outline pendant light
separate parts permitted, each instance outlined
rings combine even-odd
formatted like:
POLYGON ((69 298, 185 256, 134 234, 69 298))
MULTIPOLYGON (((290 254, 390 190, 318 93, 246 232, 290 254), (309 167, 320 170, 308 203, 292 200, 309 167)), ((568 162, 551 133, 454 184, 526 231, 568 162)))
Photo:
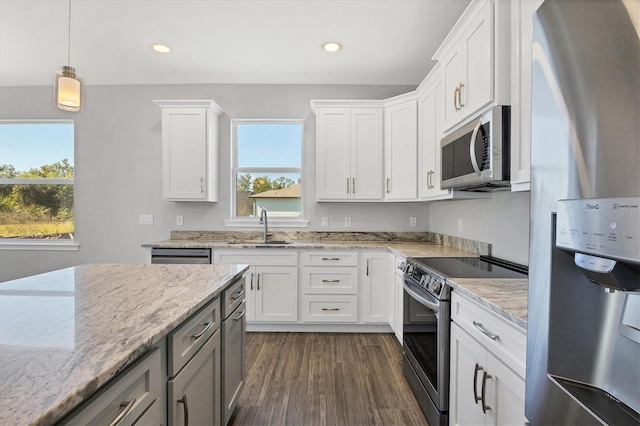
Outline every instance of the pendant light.
POLYGON ((66 111, 76 112, 81 110, 82 104, 82 95, 81 81, 77 75, 74 68, 70 65, 71 39, 71 0, 69 0, 68 17, 68 58, 67 65, 62 67, 62 70, 55 71, 55 81, 54 85, 55 99, 55 106, 66 111))

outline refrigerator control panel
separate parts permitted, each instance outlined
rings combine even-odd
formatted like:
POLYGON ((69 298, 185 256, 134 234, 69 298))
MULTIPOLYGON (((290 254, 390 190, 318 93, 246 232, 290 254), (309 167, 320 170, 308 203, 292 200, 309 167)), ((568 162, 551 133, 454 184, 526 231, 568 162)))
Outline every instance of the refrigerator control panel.
POLYGON ((556 236, 556 247, 576 252, 590 254, 640 264, 640 197, 622 197, 620 198, 609 198, 562 200, 558 201, 556 236))

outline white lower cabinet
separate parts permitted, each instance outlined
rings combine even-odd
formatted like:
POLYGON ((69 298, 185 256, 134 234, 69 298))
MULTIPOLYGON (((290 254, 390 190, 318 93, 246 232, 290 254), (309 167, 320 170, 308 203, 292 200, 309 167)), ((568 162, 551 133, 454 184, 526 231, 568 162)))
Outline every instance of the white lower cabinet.
MULTIPOLYGON (((457 322, 458 314, 468 312, 467 305, 473 309, 481 308, 475 302, 459 297, 454 290, 452 298, 451 356, 450 409, 449 420, 451 425, 523 425, 527 421, 524 415, 525 380, 505 363, 505 359, 499 358, 496 352, 500 352, 501 336, 508 338, 510 325, 502 323, 488 312, 477 311, 477 315, 472 321, 474 331, 463 321, 457 322), (496 337, 493 340, 489 335, 496 337)), ((523 361, 526 353, 521 353, 521 358, 523 361)))
POLYGON ((297 250, 290 250, 230 249, 228 250, 215 250, 213 256, 213 263, 250 264, 250 268, 246 275, 246 322, 298 322, 298 285, 297 250))
POLYGON ((389 306, 392 306, 393 318, 390 317, 390 323, 397 339, 400 344, 403 344, 404 306, 404 289, 403 284, 404 280, 403 275, 403 269, 406 258, 399 256, 395 256, 391 255, 389 291, 389 306))
POLYGON ((360 290, 359 295, 361 300, 360 321, 366 323, 388 323, 388 310, 389 264, 388 259, 390 255, 386 252, 361 252, 359 269, 360 273, 360 290))
POLYGON ((219 329, 207 341, 204 345, 176 376, 168 380, 168 425, 217 425, 221 423, 220 414, 220 391, 221 387, 220 374, 220 354, 221 346, 219 329))
POLYGON ((301 320, 306 323, 356 323, 358 319, 358 295, 359 290, 358 269, 358 253, 354 251, 339 251, 323 250, 321 251, 304 251, 301 255, 301 280, 300 285, 302 292, 300 299, 301 320))
POLYGON ((223 299, 223 319, 221 327, 222 335, 222 371, 221 375, 222 383, 222 408, 221 413, 223 426, 228 423, 238 403, 239 397, 244 388, 246 375, 245 353, 246 331, 246 321, 245 280, 241 280, 234 286, 230 287, 224 291, 223 299))

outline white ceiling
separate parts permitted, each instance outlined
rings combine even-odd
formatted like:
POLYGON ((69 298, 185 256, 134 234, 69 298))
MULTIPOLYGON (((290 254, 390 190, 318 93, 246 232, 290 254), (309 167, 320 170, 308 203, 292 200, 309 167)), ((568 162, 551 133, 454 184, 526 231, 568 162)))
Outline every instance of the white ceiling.
MULTIPOLYGON (((435 63, 430 58, 468 4, 467 0, 72 0, 71 37, 71 62, 85 83, 90 85, 119 84, 238 83, 271 84, 397 84, 418 85, 435 63), (322 51, 321 44, 330 40, 340 41, 345 48, 333 54, 322 51), (171 53, 163 55, 151 51, 152 43, 163 43, 173 48, 171 53)), ((0 86, 32 85, 52 85, 54 71, 67 64, 68 1, 64 0, 0 0, 0 86)))

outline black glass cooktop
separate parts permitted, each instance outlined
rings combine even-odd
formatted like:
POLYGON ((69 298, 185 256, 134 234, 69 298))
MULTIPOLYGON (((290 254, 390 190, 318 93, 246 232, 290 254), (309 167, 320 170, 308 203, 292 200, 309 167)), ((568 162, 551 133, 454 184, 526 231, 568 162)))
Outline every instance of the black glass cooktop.
POLYGON ((410 258, 407 260, 415 262, 416 265, 424 265, 442 275, 446 278, 527 278, 528 270, 526 266, 513 263, 495 258, 481 256, 483 257, 430 257, 410 258))

